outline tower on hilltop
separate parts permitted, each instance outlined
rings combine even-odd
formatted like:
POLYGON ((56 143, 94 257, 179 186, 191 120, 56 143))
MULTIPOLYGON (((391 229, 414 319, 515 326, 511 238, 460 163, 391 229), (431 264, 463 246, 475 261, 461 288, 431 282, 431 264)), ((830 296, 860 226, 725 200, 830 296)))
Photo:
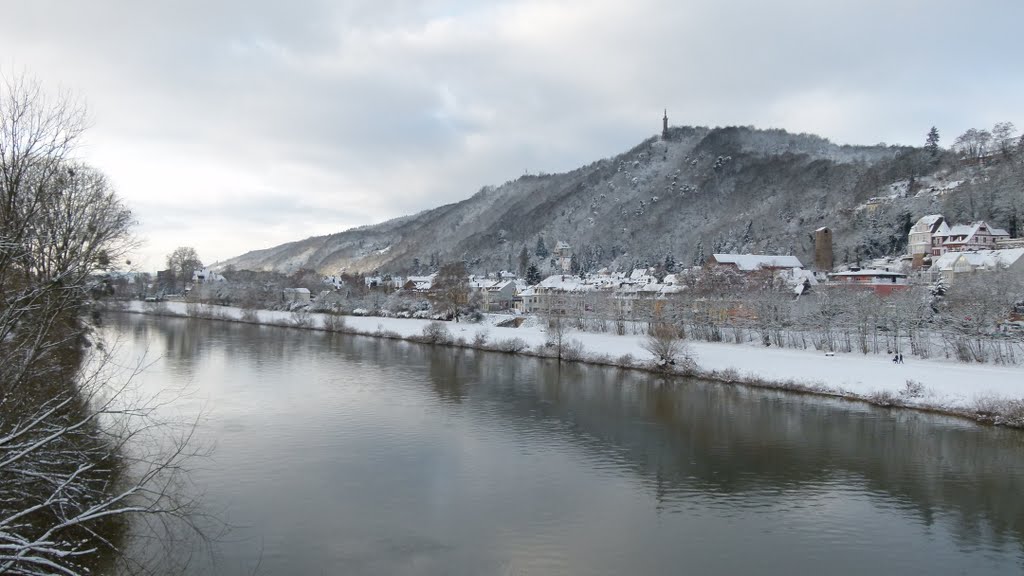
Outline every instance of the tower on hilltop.
POLYGON ((668 136, 668 124, 667 109, 666 107, 663 118, 663 122, 662 139, 666 140, 668 136))

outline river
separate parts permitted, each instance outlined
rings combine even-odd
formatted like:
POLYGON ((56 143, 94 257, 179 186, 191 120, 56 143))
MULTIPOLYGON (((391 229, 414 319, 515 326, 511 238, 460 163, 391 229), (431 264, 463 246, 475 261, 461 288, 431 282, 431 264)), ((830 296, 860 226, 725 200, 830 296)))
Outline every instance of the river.
POLYGON ((841 400, 698 381, 667 382, 646 373, 339 334, 202 320, 111 314, 100 331, 126 365, 145 355, 150 364, 140 378, 142 390, 190 390, 163 410, 186 417, 202 413, 196 440, 212 447, 212 455, 196 461, 191 489, 201 493, 205 509, 229 522, 232 530, 189 567, 196 574, 510 575, 629 574, 1007 574, 1024 572, 1024 433, 913 411, 883 409, 841 400))

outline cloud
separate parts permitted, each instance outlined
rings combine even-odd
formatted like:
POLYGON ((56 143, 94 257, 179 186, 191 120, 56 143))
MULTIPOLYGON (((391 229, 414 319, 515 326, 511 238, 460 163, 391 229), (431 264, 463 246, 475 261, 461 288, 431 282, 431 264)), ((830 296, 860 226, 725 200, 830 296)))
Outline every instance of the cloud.
MULTIPOLYGON (((531 172, 566 170, 622 151, 660 130, 661 110, 668 107, 672 124, 751 125, 814 132, 843 143, 919 143, 930 125, 938 125, 947 142, 967 128, 1009 119, 1024 127, 1017 100, 1024 81, 1015 74, 1016 29, 1024 7, 997 1, 821 1, 509 0, 482 3, 465 0, 251 1, 63 2, 43 0, 8 5, 0 30, 0 70, 31 72, 50 84, 70 87, 89 101, 94 125, 82 154, 109 174, 140 215, 140 234, 154 236, 151 246, 194 244, 209 260, 226 258, 251 249, 382 220, 465 198, 481 187, 531 172), (175 226, 158 225, 179 212, 175 226)), ((163 258, 154 248, 140 257, 155 268, 163 258)))

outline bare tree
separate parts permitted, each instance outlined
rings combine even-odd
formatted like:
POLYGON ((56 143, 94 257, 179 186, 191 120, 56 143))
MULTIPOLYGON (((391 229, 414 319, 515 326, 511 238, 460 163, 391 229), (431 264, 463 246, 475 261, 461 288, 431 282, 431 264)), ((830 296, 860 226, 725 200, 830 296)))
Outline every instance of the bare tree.
POLYGON ((655 366, 663 370, 670 370, 678 366, 684 369, 693 369, 693 361, 686 341, 681 338, 678 326, 665 322, 655 322, 651 327, 649 334, 641 344, 642 348, 652 355, 655 366))
POLYGON ((91 275, 113 266, 131 245, 131 214, 98 172, 72 161, 70 156, 85 124, 83 109, 67 96, 49 99, 35 81, 22 77, 0 80, 0 297, 5 305, 0 310, 0 574, 79 574, 96 571, 107 561, 120 557, 128 516, 151 513, 166 517, 187 517, 190 507, 172 498, 188 452, 189 431, 151 452, 134 442, 150 434, 168 435, 172 429, 154 419, 154 404, 130 400, 131 373, 119 381, 101 346, 84 347, 94 336, 83 318, 96 291, 91 290, 91 275))
POLYGON ((203 264, 194 248, 182 246, 177 248, 168 255, 166 261, 167 268, 172 274, 176 280, 180 280, 183 288, 196 270, 202 269, 203 264))
POLYGON ((1018 278, 1002 268, 989 271, 977 271, 956 278, 948 290, 943 300, 941 309, 946 323, 945 337, 947 342, 952 345, 955 355, 962 361, 983 361, 994 359, 998 362, 1011 361, 1016 353, 1015 348, 1018 344, 999 336, 1000 325, 1008 319, 1016 303, 1024 297, 1024 291, 1018 278))
POLYGON ((998 151, 1007 157, 1012 155, 1014 142, 1016 133, 1016 128, 1013 122, 999 122, 995 124, 991 133, 994 144, 998 151))
POLYGON ((453 318, 458 323, 462 309, 469 303, 470 289, 465 264, 460 261, 442 265, 433 283, 430 296, 435 306, 445 311, 446 315, 453 318))

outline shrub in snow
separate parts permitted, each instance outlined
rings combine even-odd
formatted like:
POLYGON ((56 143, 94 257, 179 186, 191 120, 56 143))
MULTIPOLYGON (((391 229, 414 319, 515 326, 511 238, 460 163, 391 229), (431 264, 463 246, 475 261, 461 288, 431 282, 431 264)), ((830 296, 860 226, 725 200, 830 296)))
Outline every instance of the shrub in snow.
POLYGON ((486 345, 488 340, 489 334, 488 330, 484 329, 479 331, 474 335, 473 340, 473 347, 478 348, 484 348, 486 345))
POLYGON ((529 344, 524 339, 517 337, 505 339, 495 342, 493 348, 499 351, 509 353, 520 353, 529 349, 529 344))
POLYGON ((432 321, 423 328, 421 341, 433 344, 444 344, 452 341, 452 335, 446 326, 441 321, 432 321))
POLYGON ((290 316, 289 323, 291 326, 299 328, 308 328, 312 326, 312 319, 308 311, 304 309, 293 311, 290 316))
POLYGON ((905 383, 904 389, 900 391, 900 396, 905 399, 920 398, 924 396, 925 388, 923 384, 917 381, 908 378, 905 383))
POLYGON ((672 370, 678 361, 687 355, 687 345, 679 336, 679 330, 674 326, 667 323, 659 323, 652 327, 649 334, 642 343, 641 347, 652 355, 655 367, 662 370, 672 370))
POLYGON ((259 323, 260 319, 258 313, 255 309, 243 309, 241 315, 240 319, 242 322, 253 323, 259 323))
POLYGON ((573 339, 563 340, 561 344, 559 354, 559 358, 570 361, 579 361, 584 359, 584 349, 583 345, 579 340, 573 339))
POLYGON ((866 400, 874 404, 885 407, 903 406, 902 400, 895 394, 888 390, 879 390, 871 393, 866 396, 866 400))
POLYGON ((347 328, 347 324, 344 316, 332 314, 326 314, 323 318, 323 329, 330 332, 345 332, 347 328))

